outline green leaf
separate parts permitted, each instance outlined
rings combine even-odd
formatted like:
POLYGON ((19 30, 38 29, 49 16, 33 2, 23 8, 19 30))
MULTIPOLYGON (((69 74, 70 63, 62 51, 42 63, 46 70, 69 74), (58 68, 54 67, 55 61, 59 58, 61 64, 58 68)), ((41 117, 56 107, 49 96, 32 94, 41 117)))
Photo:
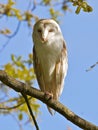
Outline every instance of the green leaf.
POLYGON ((24 119, 23 118, 23 114, 21 113, 19 113, 18 118, 20 120, 24 119))
POLYGON ((45 5, 49 5, 51 1, 52 0, 43 0, 43 2, 45 5))
POLYGON ((12 53, 11 58, 12 59, 10 60, 15 61, 15 57, 12 53))
POLYGON ((94 11, 93 10, 93 8, 92 7, 88 5, 87 7, 87 11, 90 12, 94 11))
POLYGON ((68 11, 68 6, 67 5, 63 5, 62 8, 62 10, 66 11, 67 9, 68 11))
POLYGON ((83 8, 87 8, 87 3, 86 2, 82 2, 81 7, 83 8))
POLYGON ((81 6, 78 6, 75 12, 77 14, 79 14, 81 9, 81 6))
POLYGON ((8 4, 11 6, 15 4, 16 3, 12 0, 8 0, 8 4))

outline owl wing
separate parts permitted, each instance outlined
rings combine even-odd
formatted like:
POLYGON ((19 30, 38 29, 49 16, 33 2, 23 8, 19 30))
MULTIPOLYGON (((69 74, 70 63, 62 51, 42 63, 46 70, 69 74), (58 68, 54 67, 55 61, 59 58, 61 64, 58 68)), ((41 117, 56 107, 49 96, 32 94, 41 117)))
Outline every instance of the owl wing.
POLYGON ((39 60, 36 54, 35 47, 33 47, 33 61, 34 69, 37 79, 39 86, 42 91, 46 90, 44 89, 45 87, 43 76, 42 68, 39 60))
POLYGON ((56 82, 56 89, 57 93, 56 91, 57 98, 56 96, 57 100, 58 100, 62 92, 64 84, 64 80, 67 73, 68 65, 67 51, 66 46, 64 40, 63 43, 63 49, 61 50, 61 54, 58 61, 57 62, 55 68, 56 82))

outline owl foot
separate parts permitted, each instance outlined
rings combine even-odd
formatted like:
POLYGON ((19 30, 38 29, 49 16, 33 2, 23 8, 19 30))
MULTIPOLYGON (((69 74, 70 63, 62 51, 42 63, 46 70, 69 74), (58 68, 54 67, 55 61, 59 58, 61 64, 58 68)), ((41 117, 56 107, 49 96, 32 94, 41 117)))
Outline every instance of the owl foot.
POLYGON ((45 91, 44 97, 45 95, 45 99, 49 100, 53 98, 53 94, 47 91, 46 93, 45 91))

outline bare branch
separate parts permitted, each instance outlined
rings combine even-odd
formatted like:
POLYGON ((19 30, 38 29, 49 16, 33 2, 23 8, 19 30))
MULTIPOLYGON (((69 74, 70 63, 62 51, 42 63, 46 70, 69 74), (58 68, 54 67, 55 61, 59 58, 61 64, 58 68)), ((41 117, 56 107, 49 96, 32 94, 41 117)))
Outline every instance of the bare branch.
POLYGON ((91 66, 86 70, 87 72, 91 70, 97 65, 98 65, 98 62, 97 62, 91 66))
POLYGON ((29 105, 29 100, 27 99, 27 95, 23 93, 22 94, 23 96, 27 105, 28 109, 33 121, 36 128, 36 130, 39 130, 39 128, 36 120, 32 110, 30 104, 29 105))
POLYGON ((0 50, 0 54, 8 44, 9 43, 11 39, 7 39, 7 40, 4 44, 0 50))
POLYGON ((17 27, 16 28, 16 29, 12 35, 3 35, 6 36, 8 39, 6 43, 5 41, 5 43, 0 50, 1 53, 4 49, 9 43, 12 38, 15 37, 19 30, 21 23, 19 20, 17 27))
MULTIPOLYGON (((24 101, 20 103, 11 107, 6 106, 4 107, 0 107, 1 110, 12 110, 17 108, 26 103, 25 101, 24 101)), ((27 99, 29 100, 33 98, 31 97, 29 98, 27 99)))
POLYGON ((6 35, 7 38, 14 38, 12 37, 16 36, 17 32, 18 33, 21 23, 20 21, 19 21, 15 30, 13 34, 11 35, 6 35))
POLYGON ((58 101, 52 99, 47 101, 46 97, 45 99, 44 93, 39 90, 37 90, 37 89, 27 85, 27 84, 21 82, 17 80, 12 77, 7 75, 7 73, 2 70, 0 70, 0 80, 5 84, 16 91, 21 93, 25 93, 25 94, 33 97, 38 99, 49 106, 50 107, 54 109, 54 110, 58 112, 63 116, 73 123, 75 124, 81 128, 85 130, 98 130, 98 126, 96 126, 93 124, 80 117, 70 110, 65 106, 58 101))
POLYGON ((18 126, 19 126, 20 130, 23 130, 21 123, 18 121, 14 114, 11 113, 10 116, 14 119, 18 126))

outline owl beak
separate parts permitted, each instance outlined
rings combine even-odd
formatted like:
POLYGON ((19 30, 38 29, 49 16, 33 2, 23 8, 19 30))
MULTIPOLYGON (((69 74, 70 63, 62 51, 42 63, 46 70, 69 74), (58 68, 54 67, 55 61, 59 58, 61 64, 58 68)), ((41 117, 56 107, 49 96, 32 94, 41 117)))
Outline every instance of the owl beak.
POLYGON ((42 42, 46 42, 47 40, 47 33, 45 31, 45 33, 41 35, 41 38, 42 42))
POLYGON ((48 39, 42 36, 41 39, 44 44, 47 40, 48 39))
POLYGON ((48 40, 46 38, 42 37, 41 38, 42 42, 46 42, 48 40))

